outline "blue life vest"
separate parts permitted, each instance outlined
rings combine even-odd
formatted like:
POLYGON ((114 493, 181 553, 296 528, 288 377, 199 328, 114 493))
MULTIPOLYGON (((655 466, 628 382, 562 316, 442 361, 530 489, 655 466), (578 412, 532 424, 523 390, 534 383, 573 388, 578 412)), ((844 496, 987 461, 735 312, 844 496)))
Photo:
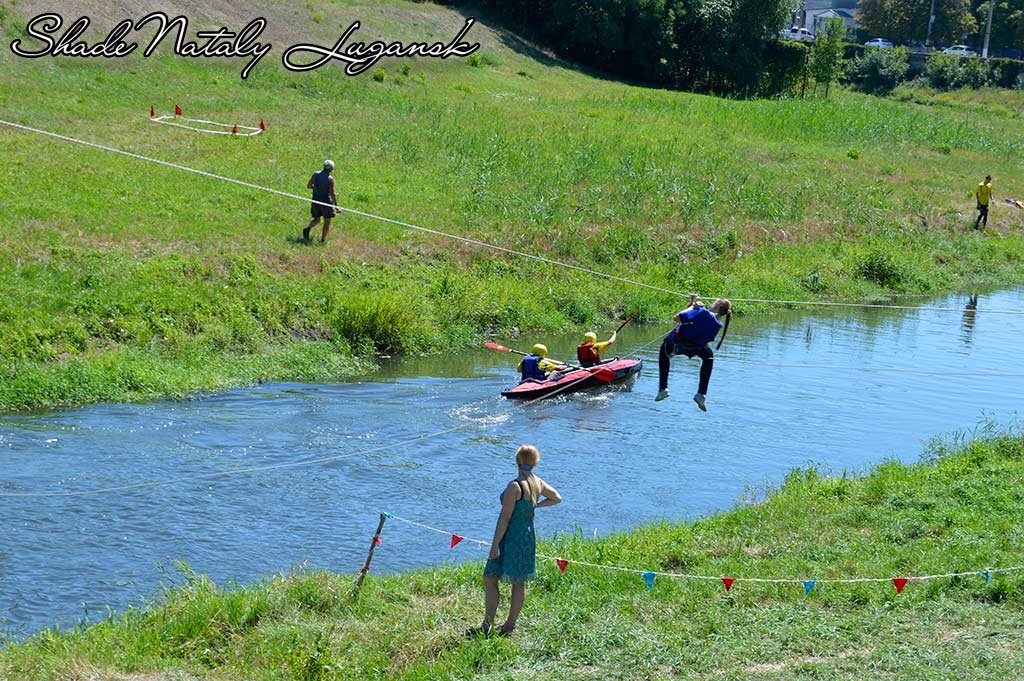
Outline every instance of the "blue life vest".
POLYGON ((524 357, 521 363, 521 377, 523 381, 533 379, 543 381, 546 377, 546 372, 541 369, 540 364, 542 358, 537 355, 531 354, 524 357))
POLYGON ((704 307, 700 307, 680 314, 681 322, 675 329, 676 345, 681 346, 700 347, 712 342, 723 325, 714 314, 704 307))

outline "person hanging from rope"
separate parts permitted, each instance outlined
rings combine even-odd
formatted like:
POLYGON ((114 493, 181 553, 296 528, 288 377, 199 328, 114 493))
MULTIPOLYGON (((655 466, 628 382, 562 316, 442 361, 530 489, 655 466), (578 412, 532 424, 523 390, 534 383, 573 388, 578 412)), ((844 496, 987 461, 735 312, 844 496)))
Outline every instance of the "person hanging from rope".
POLYGON ((709 383, 712 372, 714 353, 710 345, 724 325, 718 319, 724 316, 726 320, 722 337, 717 347, 720 348, 727 332, 732 310, 730 301, 726 299, 718 299, 707 309, 695 294, 690 294, 690 305, 675 316, 678 325, 667 335, 662 344, 659 355, 659 391, 656 397, 656 402, 669 397, 668 384, 668 376, 672 355, 684 355, 691 359, 695 356, 700 357, 702 361, 699 378, 699 387, 693 398, 701 411, 707 411, 705 402, 709 383))
POLYGON ((979 230, 987 226, 987 221, 989 208, 992 197, 992 179, 991 175, 987 175, 983 181, 978 184, 975 191, 977 203, 978 216, 975 223, 975 229, 979 230))
POLYGON ((521 372, 521 383, 531 380, 541 382, 547 380, 551 372, 566 370, 567 366, 546 358, 548 351, 545 345, 538 343, 533 346, 531 354, 524 356, 516 369, 521 372))
POLYGON ((335 182, 331 174, 335 166, 334 162, 330 160, 325 160, 322 171, 314 173, 307 184, 307 188, 313 190, 311 208, 312 219, 303 231, 302 235, 303 241, 309 242, 311 229, 323 218, 323 226, 320 242, 325 243, 330 227, 331 221, 336 214, 337 199, 335 192, 335 182))
POLYGON ((601 362, 601 354, 609 346, 615 342, 617 337, 617 332, 614 332, 608 340, 604 342, 598 342, 597 337, 595 332, 591 331, 584 334, 584 342, 577 349, 577 356, 579 365, 585 368, 596 366, 601 362))

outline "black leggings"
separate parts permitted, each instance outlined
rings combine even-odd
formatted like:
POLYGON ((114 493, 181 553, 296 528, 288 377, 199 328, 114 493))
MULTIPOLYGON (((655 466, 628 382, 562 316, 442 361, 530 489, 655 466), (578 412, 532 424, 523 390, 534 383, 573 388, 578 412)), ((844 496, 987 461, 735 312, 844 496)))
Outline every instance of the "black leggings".
MULTIPOLYGON (((686 347, 680 348, 687 357, 691 358, 695 356, 702 358, 700 370, 698 393, 706 396, 714 362, 714 353, 709 344, 701 347, 690 348, 686 347)), ((668 380, 671 358, 675 354, 676 346, 667 338, 662 344, 659 354, 659 390, 665 390, 668 386, 668 380)))

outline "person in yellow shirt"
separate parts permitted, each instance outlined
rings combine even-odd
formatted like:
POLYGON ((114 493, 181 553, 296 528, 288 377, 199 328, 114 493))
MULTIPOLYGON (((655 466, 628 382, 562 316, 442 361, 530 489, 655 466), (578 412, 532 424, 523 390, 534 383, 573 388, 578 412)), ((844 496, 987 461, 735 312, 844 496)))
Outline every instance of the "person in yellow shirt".
POLYGON ((617 337, 617 332, 613 332, 612 336, 605 342, 598 342, 596 333, 591 331, 584 334, 584 342, 577 349, 577 354, 579 365, 585 368, 595 366, 601 362, 601 358, 600 354, 609 346, 614 343, 617 337))
POLYGON ((537 343, 532 348, 532 353, 523 357, 517 368, 521 373, 521 383, 528 380, 543 381, 548 378, 549 372, 560 371, 566 369, 566 365, 545 359, 548 351, 545 345, 537 343))
POLYGON ((979 214, 975 224, 975 229, 979 229, 983 226, 987 227, 987 220, 989 207, 992 197, 992 177, 988 174, 983 181, 978 184, 975 193, 977 201, 977 209, 979 214))

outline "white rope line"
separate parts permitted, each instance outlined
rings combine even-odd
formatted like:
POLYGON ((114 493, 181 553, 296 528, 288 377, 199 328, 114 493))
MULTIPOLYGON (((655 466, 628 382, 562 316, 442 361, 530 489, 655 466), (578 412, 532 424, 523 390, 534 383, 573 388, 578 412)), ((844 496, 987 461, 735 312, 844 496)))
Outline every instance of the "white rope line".
POLYGON ((264 131, 257 127, 234 124, 227 124, 204 120, 179 117, 168 115, 149 118, 151 122, 209 134, 226 135, 241 137, 252 137, 260 134, 264 131), (225 131, 217 130, 211 130, 204 128, 176 123, 177 119, 201 124, 229 128, 225 131), (237 132, 233 132, 232 129, 237 129, 237 132), (241 132, 245 130, 250 132, 241 132))
POLYGON ((244 468, 156 481, 150 481, 96 489, 59 492, 10 492, 0 493, 0 497, 34 498, 47 497, 78 497, 169 485, 192 481, 222 478, 238 475, 329 463, 340 460, 374 453, 414 443, 429 438, 441 436, 477 424, 473 423, 464 423, 457 426, 434 433, 415 436, 405 440, 355 452, 333 456, 256 467, 244 468))
MULTIPOLYGON (((537 553, 537 557, 551 561, 565 561, 570 564, 574 565, 640 575, 651 574, 667 578, 687 580, 720 581, 729 575, 714 576, 640 569, 614 565, 598 564, 537 553)), ((744 582, 778 584, 803 584, 810 581, 820 584, 889 583, 895 578, 878 578, 816 579, 739 577, 733 577, 734 582, 744 582)), ((1024 571, 1024 565, 1001 568, 983 568, 971 571, 901 577, 895 577, 911 581, 924 581, 937 579, 1024 571)), ((469 538, 450 531, 437 528, 388 513, 383 514, 388 518, 440 534, 461 537, 463 541, 491 547, 491 542, 469 538)))
POLYGON ((984 372, 986 371, 972 372, 946 371, 894 367, 852 366, 817 364, 783 363, 762 362, 715 354, 714 360, 723 359, 729 363, 735 363, 756 366, 804 369, 841 370, 872 372, 888 372, 924 375, 968 377, 1015 378, 1024 378, 1024 373, 984 372))
MULTIPOLYGON (((471 238, 448 233, 377 215, 304 197, 279 190, 153 158, 111 147, 7 121, 0 120, 1 125, 37 134, 179 170, 296 200, 332 208, 339 211, 484 248, 626 284, 655 291, 682 298, 688 298, 689 294, 567 263, 471 238)), ((739 302, 836 307, 888 309, 918 311, 963 312, 960 308, 912 306, 845 302, 800 300, 779 300, 752 298, 730 298, 739 302)), ((983 309, 974 310, 987 313, 1024 316, 1024 310, 983 309)))
MULTIPOLYGON (((61 492, 0 492, 0 498, 36 498, 59 497, 79 497, 163 486, 201 480, 211 480, 246 474, 328 463, 336 461, 379 452, 452 433, 478 424, 474 422, 468 422, 433 433, 420 435, 399 442, 382 445, 378 447, 339 455, 256 467, 244 468, 156 481, 151 481, 87 490, 80 490, 61 492)), ((552 392, 525 402, 521 406, 526 407, 559 394, 582 381, 589 378, 594 374, 589 373, 552 392)))

